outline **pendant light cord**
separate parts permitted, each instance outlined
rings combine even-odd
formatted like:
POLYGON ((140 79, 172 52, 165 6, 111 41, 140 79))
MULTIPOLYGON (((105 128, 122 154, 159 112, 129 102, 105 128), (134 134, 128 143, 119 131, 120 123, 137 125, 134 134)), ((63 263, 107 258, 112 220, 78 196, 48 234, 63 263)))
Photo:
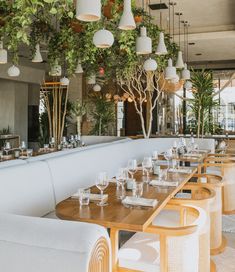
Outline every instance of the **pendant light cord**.
POLYGON ((168 23, 169 35, 171 39, 171 4, 170 0, 169 0, 168 4, 169 8, 168 15, 169 18, 168 21, 169 19, 168 23))
POLYGON ((162 1, 160 0, 160 27, 162 30, 162 11, 161 7, 162 1))

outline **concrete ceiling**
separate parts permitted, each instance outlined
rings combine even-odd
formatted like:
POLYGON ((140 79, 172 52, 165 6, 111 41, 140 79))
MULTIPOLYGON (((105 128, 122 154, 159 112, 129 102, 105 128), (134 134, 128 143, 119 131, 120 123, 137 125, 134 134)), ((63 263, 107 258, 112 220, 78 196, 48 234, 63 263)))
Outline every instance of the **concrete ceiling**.
MULTIPOLYGON (((171 0, 177 3, 175 7, 175 12, 182 12, 183 14, 181 20, 185 20, 189 22, 190 25, 189 30, 189 43, 195 43, 195 45, 189 45, 189 62, 195 66, 202 66, 218 68, 234 68, 235 66, 235 0, 171 0)), ((168 31, 169 14, 169 10, 162 10, 162 26, 168 31)), ((175 40, 178 42, 179 35, 178 16, 175 16, 175 40)), ((152 16, 154 16, 156 23, 160 24, 160 10, 151 11, 152 16)), ((150 4, 158 4, 161 0, 151 0, 150 4)), ((142 6, 142 0, 137 0, 137 5, 142 6)), ((181 46, 183 50, 183 40, 184 36, 181 35, 181 46)), ((170 2, 167 0, 163 0, 160 2, 168 4, 170 2)), ((181 24, 181 33, 183 32, 183 24, 181 24)))

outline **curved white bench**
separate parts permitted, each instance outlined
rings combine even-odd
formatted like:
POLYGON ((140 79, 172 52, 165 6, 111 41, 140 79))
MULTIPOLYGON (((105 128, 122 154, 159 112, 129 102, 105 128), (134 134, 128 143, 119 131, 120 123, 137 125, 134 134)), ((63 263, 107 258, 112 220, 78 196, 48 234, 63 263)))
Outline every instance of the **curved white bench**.
POLYGON ((91 272, 99 271, 106 272, 111 272, 110 247, 109 238, 106 229, 98 225, 57 220, 4 214, 0 214, 0 255, 1 271, 8 272, 18 271, 19 272, 84 272, 88 271, 91 272), (98 269, 102 266, 102 270, 98 269))

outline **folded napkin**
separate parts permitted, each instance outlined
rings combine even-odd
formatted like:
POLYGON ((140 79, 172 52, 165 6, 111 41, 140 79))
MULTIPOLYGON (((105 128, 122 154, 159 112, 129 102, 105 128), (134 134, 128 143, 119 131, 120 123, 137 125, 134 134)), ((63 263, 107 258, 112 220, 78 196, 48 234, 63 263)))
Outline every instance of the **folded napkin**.
POLYGON ((174 197, 174 198, 181 199, 191 199, 191 197, 192 197, 190 193, 177 193, 174 197))
POLYGON ((182 156, 184 157, 194 157, 199 158, 203 155, 195 153, 190 154, 192 153, 187 153, 182 156))
POLYGON ((180 173, 191 174, 192 173, 192 169, 189 169, 185 167, 186 168, 182 168, 176 169, 170 168, 169 171, 171 173, 180 173))
MULTIPOLYGON (((101 199, 101 194, 92 194, 91 192, 89 196, 91 202, 92 201, 107 201, 108 197, 108 194, 104 194, 102 198, 101 199)), ((79 199, 79 193, 76 193, 72 195, 71 198, 78 199, 79 199)))
POLYGON ((126 196, 128 197, 124 197, 126 198, 122 200, 122 203, 128 205, 138 206, 155 207, 158 203, 159 202, 155 199, 139 198, 130 196, 126 196))
POLYGON ((150 185, 155 186, 165 186, 174 187, 178 186, 179 183, 175 181, 164 181, 156 180, 152 180, 150 183, 150 185))

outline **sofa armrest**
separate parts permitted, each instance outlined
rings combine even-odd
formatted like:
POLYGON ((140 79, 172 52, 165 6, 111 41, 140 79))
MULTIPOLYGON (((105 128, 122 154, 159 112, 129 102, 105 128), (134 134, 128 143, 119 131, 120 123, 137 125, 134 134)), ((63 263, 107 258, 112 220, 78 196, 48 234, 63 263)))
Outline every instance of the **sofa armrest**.
POLYGON ((8 272, 16 271, 21 272, 50 272, 54 271, 61 272, 94 272, 111 272, 111 250, 109 237, 105 228, 97 225, 78 222, 65 221, 50 219, 30 217, 6 214, 0 214, 0 257, 1 271, 8 272))

